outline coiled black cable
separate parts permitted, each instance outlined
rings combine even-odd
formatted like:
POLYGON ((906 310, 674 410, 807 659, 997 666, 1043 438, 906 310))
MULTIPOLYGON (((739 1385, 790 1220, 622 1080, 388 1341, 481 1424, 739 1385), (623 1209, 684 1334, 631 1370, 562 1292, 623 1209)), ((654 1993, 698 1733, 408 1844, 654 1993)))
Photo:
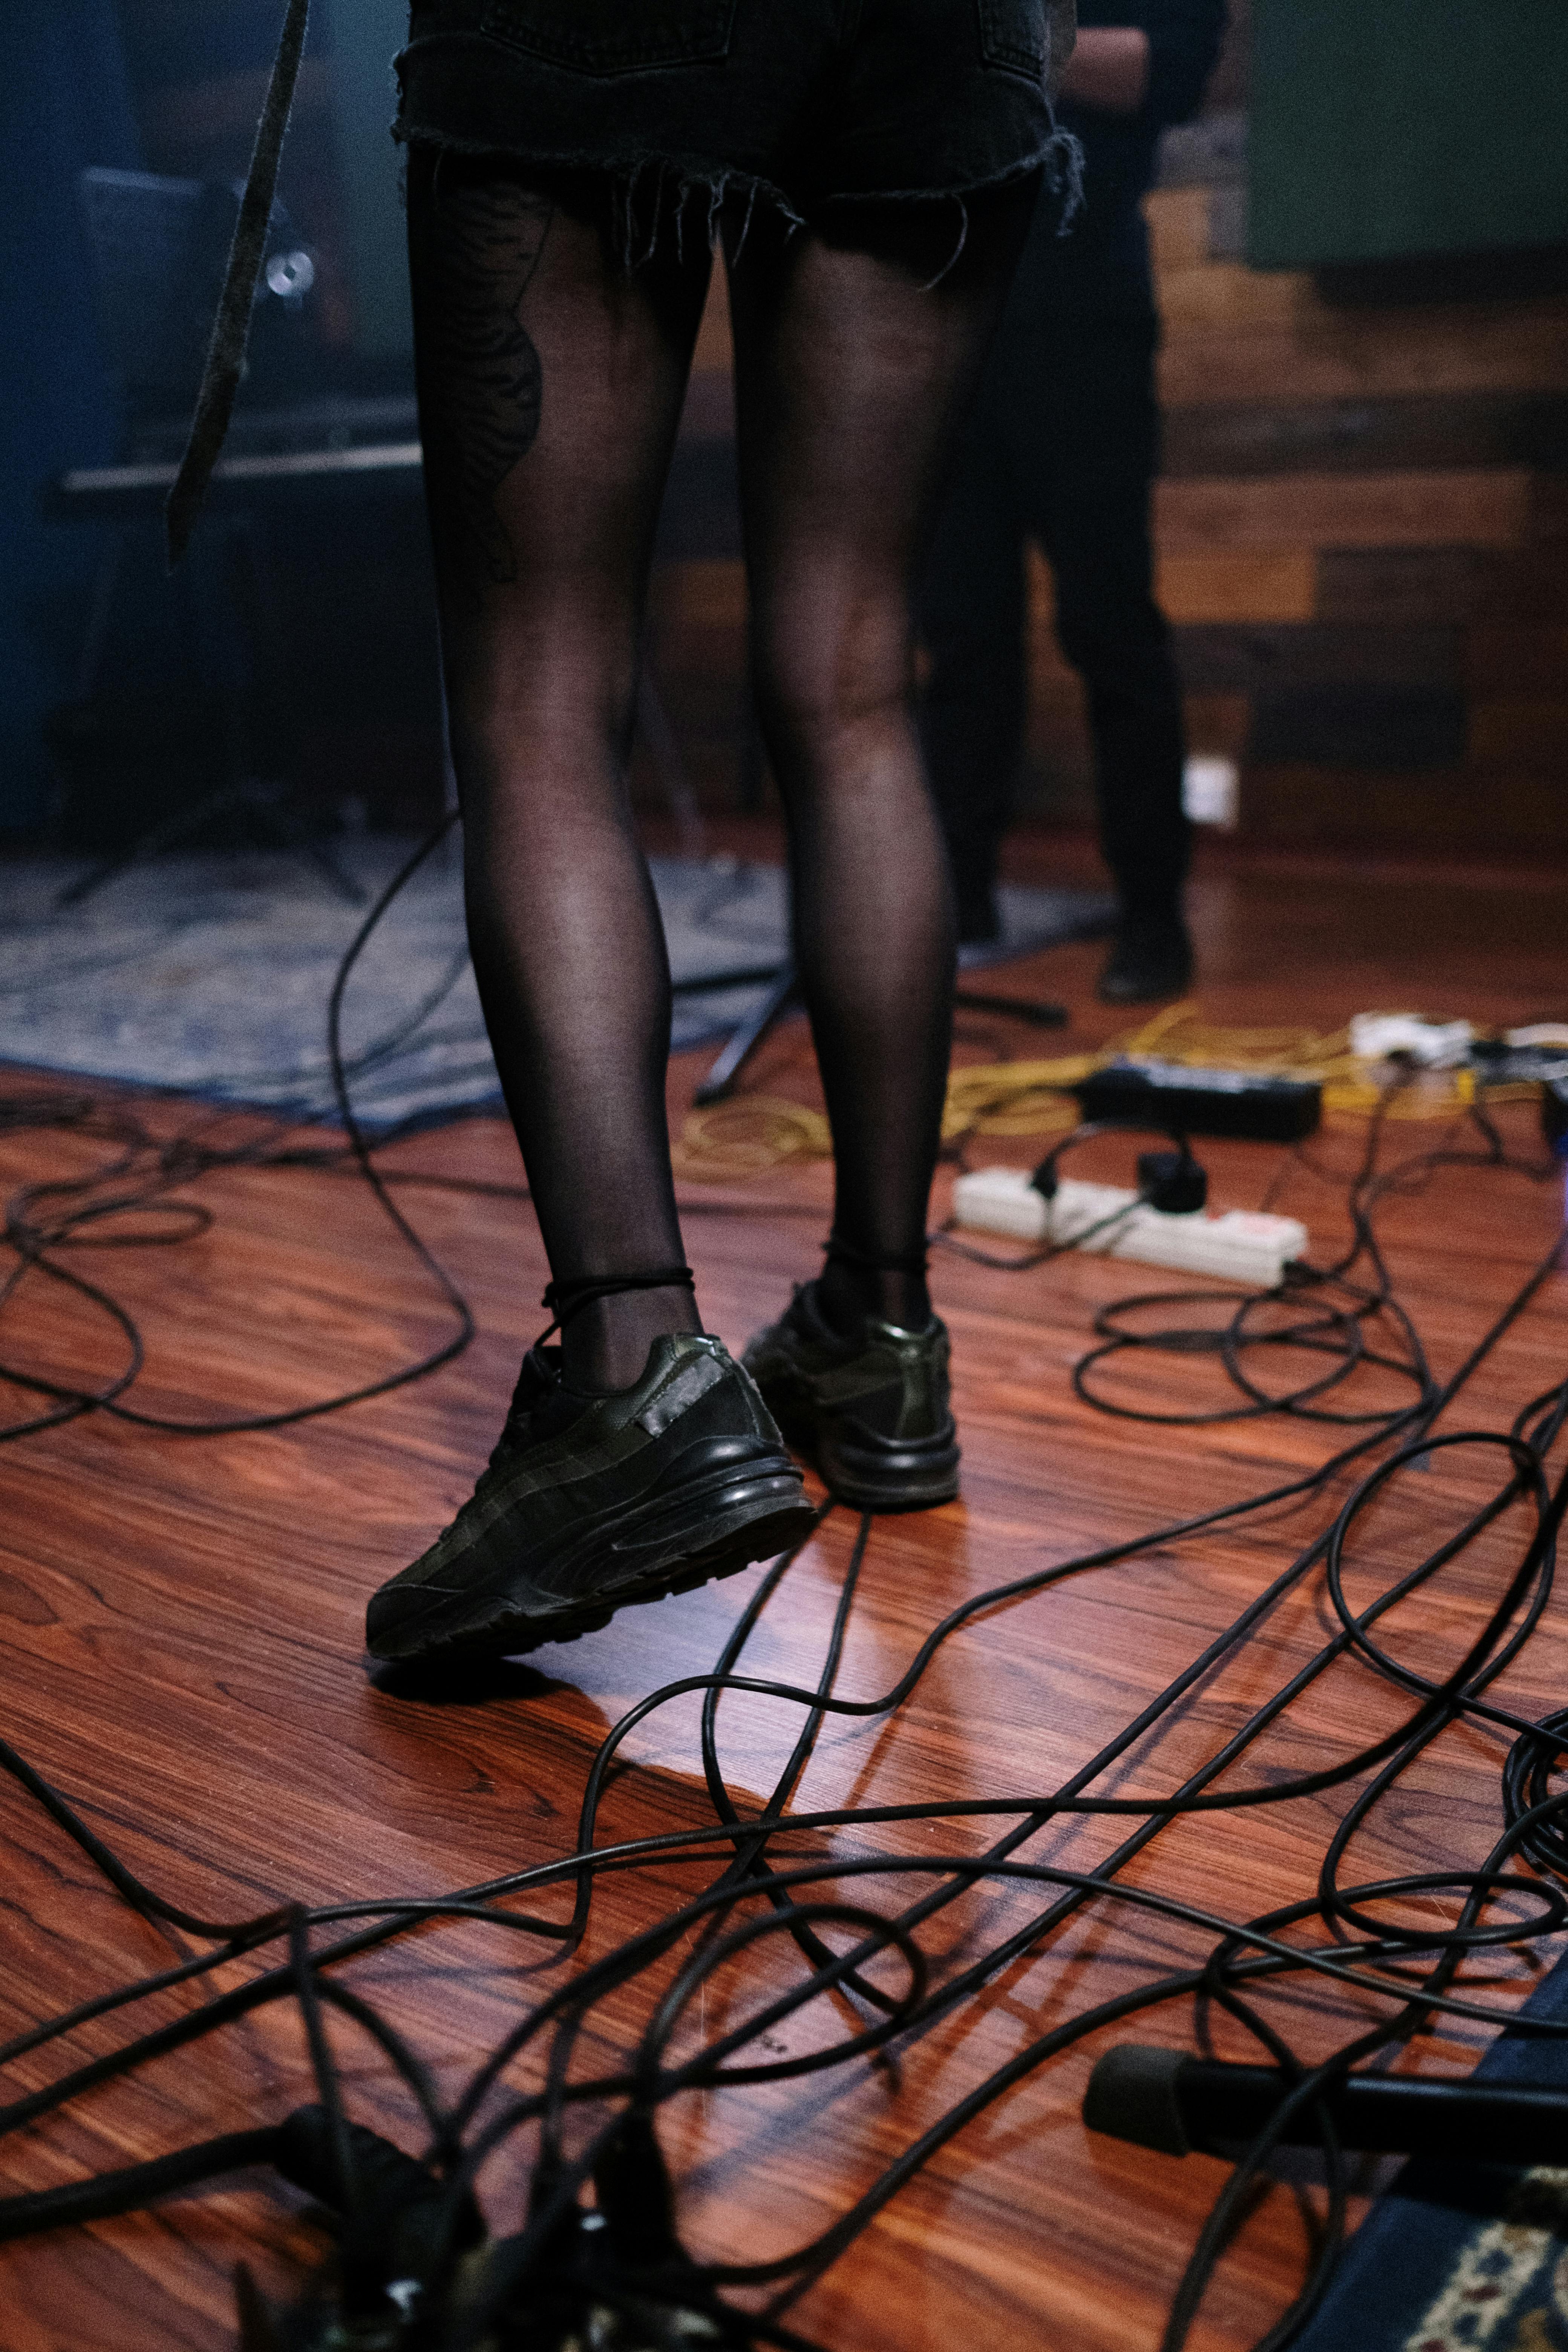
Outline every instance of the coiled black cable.
MULTIPOLYGON (((784 2255, 698 2268, 705 2291, 769 2290, 761 2316, 733 2315, 736 2338, 795 2344, 781 2317, 932 2156, 1033 2072, 1114 2020, 1178 1999, 1221 2006, 1293 2076, 1289 2109, 1320 2113, 1324 2084, 1449 2016, 1562 2040, 1568 2027, 1465 1995, 1469 1956, 1531 1951, 1568 1930, 1568 1793, 1552 1786, 1568 1738, 1568 1710, 1530 1720, 1497 1702, 1497 1678, 1522 1654, 1549 1606, 1568 1479, 1552 1459, 1568 1423, 1568 1381, 1531 1399, 1506 1430, 1436 1428, 1561 1265, 1561 1234, 1453 1374, 1439 1381, 1390 1277, 1375 1223, 1378 1205, 1458 1166, 1539 1179, 1544 1171, 1509 1153, 1484 1109, 1473 1117, 1481 1149, 1423 1151, 1384 1169, 1385 1097, 1350 1189, 1348 1247, 1324 1270, 1298 1269, 1278 1293, 1221 1295, 1223 1320, 1183 1325, 1191 1293, 1108 1307, 1077 1382, 1089 1405, 1138 1419, 1093 1369, 1133 1348, 1152 1351, 1170 1371, 1217 1360, 1237 1391, 1235 1407, 1142 1414, 1183 1423, 1283 1412, 1337 1431, 1323 1462, 1255 1494, 1016 1579, 952 1610, 877 1696, 845 1699, 836 1685, 872 1523, 859 1525, 817 1680, 801 1686, 743 1672, 747 1651, 789 1579, 787 1560, 765 1573, 710 1675, 685 1677, 639 1702, 607 1736, 588 1774, 574 1852, 442 1897, 368 1899, 222 1920, 170 1903, 134 1875, 13 1749, 3 1765, 134 1908, 209 1946, 174 1967, 81 2004, 0 2048, 2 2064, 178 1984, 198 1991, 198 2006, 0 2107, 0 2136, 40 2122, 101 2084, 164 2060, 272 2001, 294 2001, 306 2022, 325 2139, 358 2261, 369 2264, 375 2230, 331 2048, 332 2019, 366 2035, 407 2088, 429 2134, 426 2159, 454 2217, 482 2168, 537 2131, 537 2209, 498 2256, 485 2290, 496 2310, 539 2287, 583 2184, 633 2113, 650 2120, 678 2097, 794 2081, 918 2048, 922 2038, 1087 1906, 1175 1922, 1210 1940, 1205 1958, 1079 2011, 1016 2052, 925 2127, 830 2226, 784 2255), (980 1616, 1036 1601, 1058 1583, 1321 1495, 1354 1466, 1363 1474, 1331 1521, 1142 1709, 1058 1789, 789 1814, 821 1727, 832 1719, 893 1719, 946 1645, 980 1616), (518 2021, 454 2097, 442 2097, 419 2053, 343 1976, 356 1958, 409 1927, 476 1921, 564 1960, 581 1950, 599 1879, 652 1864, 702 1872, 705 1887, 539 1997, 522 1988, 518 2021), (1314 1894, 1285 1910, 1238 1922, 1122 1874, 1173 1824, 1198 1812, 1254 1810, 1359 1784, 1323 1850, 1314 1894), (1478 1866, 1343 1884, 1348 1848, 1418 1757, 1458 1724, 1510 1743, 1500 1765, 1502 1833, 1478 1866), (1320 1569, 1331 1622, 1319 1648, 1174 1790, 1103 1795, 1095 1790, 1320 1569), (612 1766, 632 1733, 661 1707, 701 1694, 701 1770, 715 1816, 711 1826, 599 1846, 597 1819, 612 1766), (1396 1503, 1416 1465, 1459 1454, 1499 1461, 1492 1490, 1442 1540, 1352 1608, 1345 1568, 1366 1513, 1396 1503), (1352 1662, 1406 1702, 1395 1728, 1318 1770, 1223 1782, 1340 1662, 1352 1662), (1447 1675, 1421 1675, 1396 1658, 1380 1624, 1402 1601, 1447 1575, 1486 1534, 1502 1542, 1517 1511, 1529 1531, 1479 1629, 1447 1675), (793 1704, 803 1726, 772 1794, 749 1819, 728 1788, 721 1743, 721 1709, 750 1696, 793 1704), (1302 1977, 1386 2004, 1389 2015, 1315 2066, 1298 2060, 1266 1997, 1302 1977), (799 1958, 752 2012, 681 2057, 695 1997, 716 1972, 772 1950, 785 1937, 799 1958), (935 1968, 920 1930, 966 1895, 986 1885, 1037 1891, 1041 1906, 980 1949, 935 1968), (836 1852, 836 1832, 990 1819, 997 1834, 974 1853, 836 1852), (1122 1819, 1128 1834, 1096 1869, 1077 1872, 1024 1852, 1047 1824, 1068 1815, 1122 1819), (647 1981, 650 2022, 615 2063, 587 2032, 612 1995, 647 1981), (773 2051, 777 2027, 822 2000, 851 2006, 842 2031, 796 2056, 773 2051), (1250 1367, 1291 1346, 1325 1355, 1329 1370, 1277 1395, 1250 1367), (859 1881, 928 1882, 891 1914, 846 1895, 859 1881), (1409 1896, 1452 1899, 1452 1921, 1405 1927, 1384 1912, 1409 1896), (1372 1370, 1404 1382, 1404 1398, 1363 1409, 1344 1391, 1372 1370), (212 1992, 205 1983, 270 1945, 288 1948, 272 1966, 212 1992), (595 2120, 568 2161, 563 2118, 586 2109, 595 2120)), ((57 1258, 69 1245, 178 1241, 206 1218, 177 1188, 223 1166, 353 1166, 457 1308, 456 1294, 398 1211, 353 1115, 334 1020, 333 1050, 347 1153, 289 1142, 287 1129, 224 1148, 206 1128, 160 1141, 131 1112, 80 1094, 0 1097, 0 1129, 48 1126, 110 1148, 93 1177, 19 1194, 6 1226, 17 1260, 0 1303, 31 1273, 79 1282, 57 1258)), ((0 2202, 0 2238, 87 2218, 213 2175, 232 2151, 217 2141, 107 2181, 0 2202)), ((1169 2318, 1167 2352, 1184 2344, 1231 2225, 1284 2123, 1279 2113, 1237 2171, 1202 2235, 1169 2318)), ((1325 2130, 1330 2207, 1303 2290, 1261 2344, 1283 2347, 1321 2294, 1343 2224, 1344 2173, 1325 2130)), ((129 1368, 97 1392, 27 1374, 53 1419, 118 1407, 140 1360, 133 1326, 123 1318, 129 1368)), ((450 1358, 460 1339, 411 1370, 347 1394, 371 1395, 450 1358)), ((279 1416, 205 1428, 278 1426, 343 1399, 279 1416)))

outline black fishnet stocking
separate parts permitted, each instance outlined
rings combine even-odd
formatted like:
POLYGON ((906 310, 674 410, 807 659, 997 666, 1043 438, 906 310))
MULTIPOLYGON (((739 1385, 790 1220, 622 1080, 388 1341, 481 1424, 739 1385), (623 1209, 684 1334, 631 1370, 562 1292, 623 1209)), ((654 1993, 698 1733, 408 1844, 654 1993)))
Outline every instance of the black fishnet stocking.
MULTIPOLYGON (((672 204, 649 258, 626 271, 608 182, 531 177, 500 162, 414 154, 407 192, 420 391, 455 766, 465 808, 468 916, 482 1002, 553 1273, 563 1284, 681 1264, 664 1107, 670 997, 663 939, 626 790, 638 643, 655 526, 710 267, 699 197, 680 237, 672 204)), ((943 858, 910 720, 910 587, 955 415, 977 367, 1033 199, 1026 187, 973 203, 963 253, 933 288, 959 226, 956 206, 869 207, 795 237, 757 222, 732 268, 742 466, 760 701, 790 830, 797 947, 837 1145, 838 1231, 863 1258, 920 1251, 949 1054, 952 938, 943 858)), ((620 1387, 639 1377, 653 1336, 696 1326, 690 1291, 674 1286, 593 1300, 563 1333, 565 1378, 575 1387, 620 1387)), ((834 1263, 820 1291, 825 1311, 847 1323, 868 1307, 911 1323, 930 1311, 919 1276, 834 1263)))

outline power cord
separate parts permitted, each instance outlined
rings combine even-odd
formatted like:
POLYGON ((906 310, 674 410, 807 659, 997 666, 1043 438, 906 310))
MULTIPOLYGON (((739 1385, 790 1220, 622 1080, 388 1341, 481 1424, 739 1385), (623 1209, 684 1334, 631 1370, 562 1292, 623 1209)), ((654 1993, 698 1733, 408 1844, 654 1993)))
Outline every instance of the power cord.
MULTIPOLYGON (((817 1680, 802 1686, 743 1672, 747 1653, 789 1581, 789 1558, 766 1571, 710 1675, 683 1677, 637 1704, 608 1734, 588 1772, 573 1853, 435 1899, 395 1895, 216 1920, 172 1904, 135 1875, 16 1751, 0 1743, 0 1763, 134 1909, 206 1948, 37 2025, 0 2050, 1 2065, 178 1985, 197 2005, 0 2107, 0 2135, 37 2126, 100 2085, 163 2061, 274 2001, 292 2002, 303 2019, 317 2099, 287 2120, 65 2188, 0 2201, 0 2239, 132 2210, 248 2162, 268 2161, 336 2216, 337 2250, 296 2311, 275 2314, 248 2283, 239 2292, 248 2352, 356 2344, 405 2352, 596 2341, 626 2352, 666 2352, 676 2345, 805 2347, 784 2315, 934 2155, 1028 2075, 1105 2025, 1173 2000, 1225 2011, 1290 2075, 1291 2090, 1230 2180, 1198 2242, 1165 2330, 1166 2352, 1184 2345, 1231 2228, 1273 2146, 1301 2115, 1321 2118, 1330 2084, 1448 2016, 1560 2039, 1568 2029, 1466 1994, 1470 1956, 1531 1952, 1568 1930, 1568 1797, 1551 1786, 1568 1743, 1568 1711, 1525 1717, 1494 1696, 1549 1609, 1568 1478, 1554 1462, 1568 1419, 1568 1381, 1527 1401, 1507 1429, 1436 1428, 1562 1265, 1562 1233, 1452 1374, 1439 1381, 1384 1256, 1376 1211, 1458 1167, 1540 1181, 1554 1171, 1510 1153, 1483 1105, 1468 1114, 1479 1148, 1447 1143, 1384 1168, 1384 1121, 1404 1081, 1397 1072, 1376 1107, 1348 1194, 1349 1243, 1327 1267, 1297 1266, 1273 1292, 1201 1294, 1228 1309, 1221 1325, 1135 1319, 1192 1307, 1196 1293, 1155 1294, 1104 1309, 1074 1384, 1092 1409, 1183 1426, 1280 1412, 1333 1432, 1325 1458, 1255 1493, 1019 1577, 950 1611, 882 1694, 850 1700, 837 1686, 874 1524, 859 1521, 817 1680), (895 1719, 950 1641, 995 1612, 1042 1602, 1053 1587, 1308 1501, 1355 1469, 1359 1483, 1325 1528, 1160 1693, 1057 1789, 790 1813, 826 1724, 895 1719), (677 2098, 796 2081, 863 2063, 907 2066, 925 2038, 1089 1906, 1177 1923, 1209 1941, 1204 1958, 1077 2011, 1016 2052, 922 2130, 831 2225, 786 2255, 702 2265, 682 2251, 657 2120, 677 2098), (702 1889, 538 1995, 521 1972, 519 2019, 454 2098, 347 1974, 355 1960, 410 1929, 478 1924, 566 1963, 581 1953, 601 1877, 650 1868, 702 1873, 702 1889), (1282 1910, 1239 1921, 1123 1874, 1178 1821, 1310 1799, 1361 1784, 1324 1843, 1315 1894, 1282 1910), (1479 1865, 1345 1885, 1347 1852, 1431 1744, 1457 1727, 1500 1741, 1501 1833, 1479 1865), (1331 1620, 1320 1646, 1173 1790, 1096 1793, 1320 1570, 1331 1620), (630 1735, 661 1709, 696 1694, 712 1826, 600 1845, 598 1816, 612 1768, 630 1735), (1368 1513, 1396 1508, 1405 1478, 1441 1453, 1498 1461, 1487 1498, 1357 1611, 1346 1597, 1345 1564, 1368 1513), (1441 1679, 1405 1668, 1376 1629, 1404 1600, 1434 1588, 1521 1509, 1530 1530, 1477 1635, 1441 1679), (1334 1667, 1363 1671, 1404 1697, 1396 1727, 1316 1770, 1231 1777, 1334 1667), (721 1708, 752 1697, 797 1707, 802 1727, 769 1799, 748 1818, 728 1785, 720 1743, 721 1708), (345 2029, 367 2036, 423 2118, 425 2153, 410 2158, 352 2120, 340 2085, 333 2041, 345 2029), (1301 1978, 1388 2006, 1389 2015, 1314 2066, 1300 2060, 1267 2000, 1301 1978), (1157 1413, 1101 1392, 1105 1365, 1130 1349, 1152 1350, 1173 1370, 1219 1363, 1239 1402, 1157 1413), (751 2013, 679 2058, 714 1975, 763 1958, 785 1935, 802 1964, 751 2013), (1038 1895, 1023 1921, 939 1964, 920 1937, 926 1925, 984 1886, 1038 1895), (1026 1853, 1053 1821, 1103 1816, 1127 1824, 1121 1844, 1092 1871, 1026 1853), (976 1852, 860 1851, 876 1830, 992 1822, 976 1852), (472 2195, 481 2170, 505 2155, 520 2185, 512 2235, 486 2238, 472 2195), (1276 1395, 1247 1369, 1258 1348, 1320 1353, 1328 1370, 1276 1395), (602 2005, 638 1985, 653 2004, 646 2028, 617 2061, 602 2005), (826 2000, 844 2030, 797 2055, 778 2054, 778 2028, 826 2000), (891 1913, 850 1897, 861 1880, 928 1884, 891 1913), (1408 1926, 1387 1915, 1407 1896, 1451 1899, 1456 1918, 1408 1926), (1364 1371, 1404 1381, 1405 1400, 1359 1404, 1349 1386, 1364 1371), (272 1948, 278 1957, 219 1990, 207 1981, 272 1948)), ((398 1385, 452 1358, 472 1328, 459 1294, 390 1197, 395 1182, 521 1194, 416 1171, 383 1172, 355 1118, 340 1035, 342 997, 369 932, 416 856, 363 924, 334 985, 328 1048, 347 1145, 291 1143, 288 1127, 226 1147, 217 1118, 171 1139, 83 1093, 0 1097, 0 1132, 47 1128, 110 1149, 91 1176, 28 1188, 9 1204, 5 1233, 16 1257, 0 1307, 31 1276, 68 1282, 113 1320, 127 1348, 123 1369, 97 1391, 15 1372, 47 1408, 8 1435, 96 1409, 185 1433, 279 1425, 398 1385), (122 1402, 142 1362, 135 1325, 110 1296, 58 1262, 64 1248, 175 1243, 205 1227, 210 1213, 176 1194, 197 1177, 233 1166, 350 1169, 365 1182, 456 1318, 458 1336, 414 1367, 320 1403, 256 1419, 173 1425, 122 1402)), ((1321 2296, 1345 2220, 1344 2167, 1324 2123, 1330 2210, 1300 2295, 1260 2345, 1282 2347, 1321 2296)), ((1190 1151, 1141 1168, 1141 1192, 1194 1186, 1190 1151)), ((1041 1163, 1048 1182, 1076 1133, 1041 1163)))

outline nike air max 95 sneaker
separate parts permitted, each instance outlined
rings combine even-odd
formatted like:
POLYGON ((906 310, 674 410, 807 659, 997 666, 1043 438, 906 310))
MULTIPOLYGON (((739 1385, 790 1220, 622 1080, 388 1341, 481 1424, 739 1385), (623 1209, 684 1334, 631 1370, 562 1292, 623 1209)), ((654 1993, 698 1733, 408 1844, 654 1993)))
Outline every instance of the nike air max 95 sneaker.
POLYGON ((959 1490, 960 1450, 950 1403, 947 1328, 934 1316, 923 1330, 910 1330, 870 1317, 852 1339, 835 1334, 816 1308, 812 1284, 799 1286, 785 1315, 751 1340, 742 1359, 790 1444, 817 1469, 835 1499, 862 1510, 893 1512, 926 1507, 954 1499, 959 1490))
POLYGON ((512 1654, 603 1627, 617 1609, 689 1590, 805 1541, 816 1522, 799 1475, 751 1378, 710 1335, 680 1333, 656 1339, 640 1381, 614 1394, 575 1395, 562 1385, 558 1349, 536 1348, 527 1355, 506 1425, 473 1496, 434 1546, 374 1594, 367 1613, 367 1645, 376 1659, 410 1663, 512 1654))

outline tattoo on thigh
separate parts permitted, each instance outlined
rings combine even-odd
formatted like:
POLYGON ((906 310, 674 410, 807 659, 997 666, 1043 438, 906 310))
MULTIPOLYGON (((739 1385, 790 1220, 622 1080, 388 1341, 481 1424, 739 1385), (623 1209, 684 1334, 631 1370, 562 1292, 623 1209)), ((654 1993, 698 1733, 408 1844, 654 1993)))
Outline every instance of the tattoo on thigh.
POLYGON ((438 426, 442 447, 427 454, 439 467, 437 505, 463 570, 500 586, 517 578, 516 551, 498 509, 495 494, 537 439, 543 401, 541 356, 521 320, 521 304, 540 261, 554 207, 508 179, 497 178, 435 192, 432 267, 425 295, 428 323, 423 354, 427 373, 426 412, 438 426))

